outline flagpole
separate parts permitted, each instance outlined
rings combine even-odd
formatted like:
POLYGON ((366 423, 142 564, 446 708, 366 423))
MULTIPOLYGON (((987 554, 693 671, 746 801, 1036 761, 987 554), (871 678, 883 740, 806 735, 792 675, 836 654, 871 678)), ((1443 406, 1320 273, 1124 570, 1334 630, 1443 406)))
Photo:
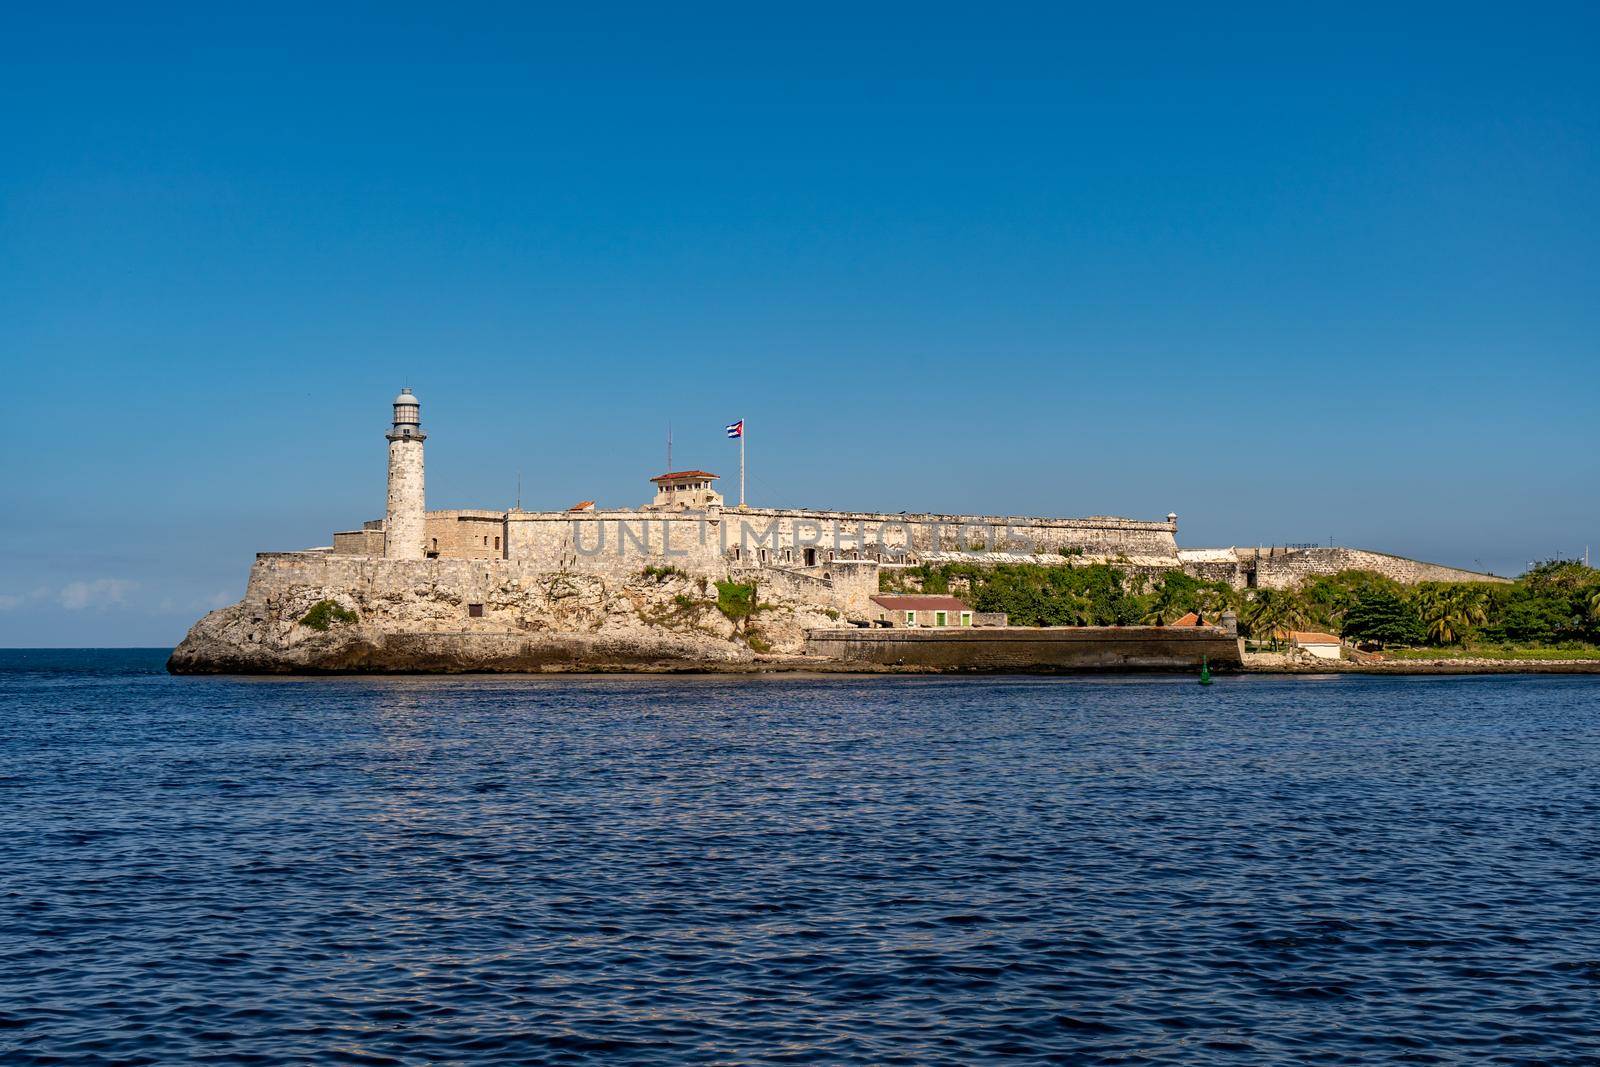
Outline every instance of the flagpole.
POLYGON ((745 507, 745 439, 747 432, 747 426, 741 425, 740 440, 740 507, 742 511, 745 507))

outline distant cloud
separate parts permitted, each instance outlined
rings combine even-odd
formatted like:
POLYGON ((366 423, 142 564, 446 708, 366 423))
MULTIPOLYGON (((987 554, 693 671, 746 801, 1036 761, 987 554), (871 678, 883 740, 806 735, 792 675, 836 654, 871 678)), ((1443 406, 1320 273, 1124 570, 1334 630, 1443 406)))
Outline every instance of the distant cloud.
POLYGON ((62 588, 59 595, 59 602, 64 609, 75 611, 92 607, 104 607, 122 604, 126 600, 127 594, 137 587, 137 583, 126 579, 103 578, 91 580, 70 582, 62 588))
POLYGON ((21 606, 25 602, 26 597, 20 595, 4 594, 0 594, 0 611, 7 610, 11 610, 21 606))

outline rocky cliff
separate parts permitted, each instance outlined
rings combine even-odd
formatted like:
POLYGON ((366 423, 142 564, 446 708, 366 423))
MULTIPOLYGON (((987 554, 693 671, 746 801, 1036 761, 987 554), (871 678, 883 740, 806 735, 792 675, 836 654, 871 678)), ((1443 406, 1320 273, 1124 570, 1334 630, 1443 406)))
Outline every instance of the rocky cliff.
POLYGON ((173 654, 167 667, 175 673, 215 673, 730 669, 793 659, 804 651, 806 628, 836 625, 837 613, 758 586, 752 604, 720 596, 716 583, 669 572, 641 572, 626 579, 539 572, 505 560, 388 560, 308 552, 258 556, 243 601, 201 618, 173 654))

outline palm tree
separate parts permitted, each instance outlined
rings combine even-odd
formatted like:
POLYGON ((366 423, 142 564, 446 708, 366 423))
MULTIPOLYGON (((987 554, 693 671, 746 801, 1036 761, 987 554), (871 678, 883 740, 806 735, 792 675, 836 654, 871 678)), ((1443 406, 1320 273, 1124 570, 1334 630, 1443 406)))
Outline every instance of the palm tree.
POLYGON ((1244 619, 1253 638, 1260 641, 1263 637, 1271 639, 1275 649, 1280 632, 1299 628, 1307 624, 1308 612, 1297 590, 1262 588, 1254 591, 1247 608, 1244 619))
POLYGON ((1424 588, 1417 597, 1417 608, 1425 627, 1428 639, 1438 644, 1458 644, 1475 627, 1482 624, 1487 618, 1487 598, 1482 591, 1459 586, 1433 586, 1424 588))
POLYGON ((1239 599, 1237 592, 1230 588, 1225 589, 1207 588, 1199 591, 1196 597, 1196 610, 1206 620, 1217 620, 1225 611, 1232 610, 1238 614, 1239 599))

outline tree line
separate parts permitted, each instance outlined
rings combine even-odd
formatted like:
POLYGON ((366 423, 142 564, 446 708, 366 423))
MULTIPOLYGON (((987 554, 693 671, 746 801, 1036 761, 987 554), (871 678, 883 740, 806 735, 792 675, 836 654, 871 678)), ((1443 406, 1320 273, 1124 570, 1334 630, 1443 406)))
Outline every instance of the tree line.
POLYGON ((1126 572, 1111 564, 1067 565, 944 563, 883 572, 883 590, 954 594, 981 612, 1006 612, 1012 625, 1165 625, 1192 611, 1211 622, 1227 610, 1238 616, 1242 635, 1265 641, 1288 630, 1321 630, 1374 646, 1453 646, 1469 643, 1551 645, 1578 642, 1600 645, 1600 571, 1571 560, 1553 560, 1538 564, 1512 583, 1432 582, 1406 586, 1372 571, 1352 570, 1308 579, 1292 589, 1236 589, 1224 582, 1200 580, 1177 569, 1154 575, 1126 572))

